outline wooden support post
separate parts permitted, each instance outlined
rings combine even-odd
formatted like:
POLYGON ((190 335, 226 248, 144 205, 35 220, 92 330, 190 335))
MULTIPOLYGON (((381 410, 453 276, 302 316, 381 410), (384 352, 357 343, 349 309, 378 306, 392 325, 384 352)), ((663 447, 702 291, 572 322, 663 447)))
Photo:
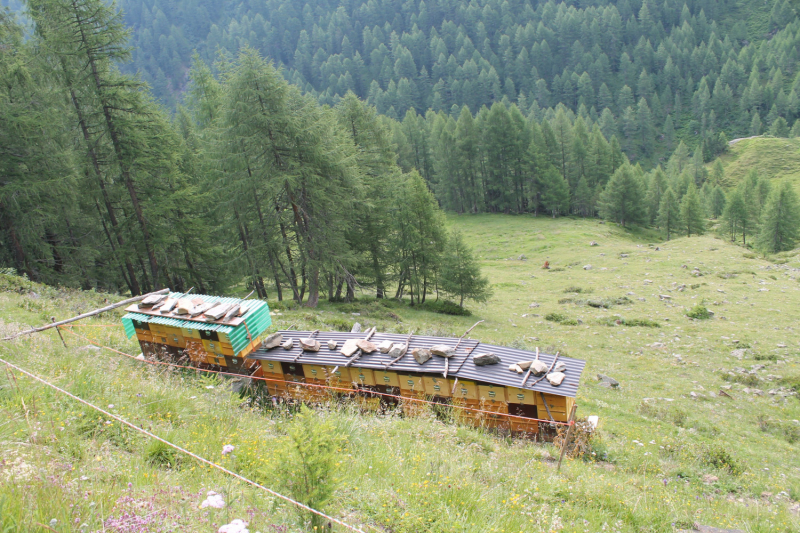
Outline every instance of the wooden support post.
POLYGON ((577 404, 573 404, 568 421, 569 424, 562 447, 558 464, 557 471, 560 471, 561 466, 571 434, 574 425, 574 421, 577 408, 577 404))
MULTIPOLYGON (((62 334, 60 330, 61 329, 57 327, 56 329, 63 345, 66 349, 67 346, 64 339, 62 334)), ((55 321, 55 317, 51 317, 51 322, 54 323, 55 321)))
POLYGON ((51 323, 44 326, 23 331, 0 339, 4 341, 10 340, 24 335, 38 332, 86 318, 127 305, 131 303, 137 302, 142 300, 149 296, 168 293, 170 289, 162 289, 157 291, 121 301, 114 304, 79 315, 66 320, 51 323))

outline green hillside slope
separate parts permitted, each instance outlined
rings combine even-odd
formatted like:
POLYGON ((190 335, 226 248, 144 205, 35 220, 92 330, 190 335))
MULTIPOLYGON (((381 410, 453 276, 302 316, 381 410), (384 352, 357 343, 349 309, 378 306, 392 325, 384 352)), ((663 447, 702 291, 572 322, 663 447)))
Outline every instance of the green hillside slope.
POLYGON ((726 182, 730 185, 738 183, 752 169, 757 171, 759 175, 771 179, 789 179, 800 191, 800 138, 787 139, 783 138, 757 137, 743 139, 734 143, 725 154, 719 158, 723 165, 726 182))
MULTIPOLYGON (((560 475, 555 472, 552 445, 511 440, 427 416, 418 419, 365 415, 333 405, 318 412, 348 444, 337 451, 341 481, 329 510, 335 515, 366 530, 405 533, 586 531, 671 532, 697 523, 756 532, 800 530, 800 470, 795 466, 800 435, 800 364, 797 323, 800 318, 800 285, 796 277, 797 255, 777 266, 744 253, 741 248, 711 237, 676 239, 667 243, 594 220, 499 216, 450 217, 476 251, 494 287, 494 296, 470 317, 445 317, 388 301, 363 300, 349 304, 322 304, 318 311, 276 304, 275 327, 324 330, 359 323, 388 331, 459 335, 480 318, 485 320, 470 336, 489 342, 553 350, 588 361, 578 394, 579 416, 600 415, 600 433, 585 461, 568 461, 560 475), (691 320, 685 313, 698 304, 715 312, 709 320, 691 320), (620 380, 620 389, 601 388, 594 379, 599 372, 620 380)), ((301 531, 290 509, 169 452, 20 377, 0 377, 0 452, 5 461, 0 472, 0 528, 4 531, 130 531, 133 523, 164 530, 210 532, 238 517, 250 522, 250 531, 301 531), (208 490, 220 492, 229 506, 222 510, 198 509, 208 490)), ((54 332, 0 346, 2 355, 127 418, 269 486, 286 490, 279 466, 287 461, 289 415, 241 401, 223 382, 145 368, 66 334, 67 350, 54 332), (224 443, 238 447, 232 457, 220 455, 224 443)), ((50 289, 0 276, 0 315, 3 333, 101 306, 104 295, 50 289)), ((128 353, 139 353, 119 328, 85 328, 81 331, 128 353)), ((119 317, 103 316, 90 324, 115 323, 119 317)))

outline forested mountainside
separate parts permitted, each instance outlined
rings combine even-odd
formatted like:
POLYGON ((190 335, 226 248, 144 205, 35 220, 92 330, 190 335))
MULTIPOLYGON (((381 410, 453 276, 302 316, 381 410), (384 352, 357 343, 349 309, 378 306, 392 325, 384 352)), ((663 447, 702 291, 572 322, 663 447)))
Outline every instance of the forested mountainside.
POLYGON ((500 99, 516 102, 524 115, 560 104, 601 124, 607 138, 616 133, 628 155, 647 162, 675 147, 655 142, 676 132, 692 147, 716 132, 724 130, 729 138, 767 130, 779 116, 792 125, 798 114, 800 87, 796 67, 800 37, 796 10, 788 0, 745 2, 718 0, 629 0, 570 3, 486 0, 463 2, 448 0, 341 2, 317 1, 300 3, 284 0, 226 3, 197 0, 121 0, 126 22, 134 29, 132 68, 142 71, 158 97, 173 105, 185 89, 192 51, 196 49, 207 62, 213 62, 218 52, 234 54, 244 45, 251 46, 284 67, 287 79, 331 106, 350 89, 390 117, 402 119, 408 109, 443 111, 457 116, 463 104, 474 113, 500 99))
MULTIPOLYGON (((100 0, 28 0, 24 8, 25 26, 7 12, 0 13, 0 245, 0 262, 43 282, 137 293, 164 285, 216 293, 231 285, 249 285, 265 298, 268 290, 314 306, 318 298, 353 299, 357 289, 422 302, 433 292, 457 299, 485 297, 486 284, 458 235, 447 235, 441 210, 463 213, 491 212, 599 216, 624 225, 653 225, 670 235, 703 233, 707 218, 723 217, 725 235, 746 245, 759 233, 758 247, 770 254, 793 248, 800 235, 800 207, 788 183, 772 188, 767 175, 750 172, 737 184, 726 178, 722 162, 705 165, 728 146, 723 125, 747 119, 756 134, 767 124, 774 136, 799 136, 797 47, 790 46, 800 27, 791 7, 770 8, 772 24, 789 12, 793 21, 756 46, 729 36, 716 40, 716 24, 685 7, 682 26, 674 25, 645 68, 650 43, 623 53, 609 80, 618 99, 600 114, 596 108, 609 84, 602 83, 589 108, 583 100, 542 108, 536 99, 492 95, 475 110, 466 105, 420 113, 412 106, 397 121, 349 91, 342 97, 322 96, 288 82, 299 71, 282 70, 246 42, 236 52, 220 53, 212 63, 194 55, 180 106, 173 113, 158 104, 140 78, 123 70, 140 51, 129 48, 130 34, 116 5, 100 0), (700 44, 684 57, 676 47, 660 71, 655 58, 678 33, 700 44), (703 49, 709 65, 724 58, 719 74, 694 72, 696 50, 703 49), (626 56, 642 68, 634 95, 623 76, 626 56), (707 31, 711 47, 693 36, 692 24, 707 31), (738 100, 720 98, 732 84, 743 92, 738 100), (695 79, 699 87, 684 105, 682 94, 695 79)), ((622 34, 641 32, 649 6, 643 3, 622 34)), ((566 15, 618 12, 618 6, 565 10, 566 15)), ((411 51, 398 41, 391 45, 401 67, 411 51)), ((552 4, 518 9, 543 17, 556 6, 552 4)), ((664 24, 656 22, 647 32, 658 38, 664 24)), ((187 22, 204 10, 199 6, 186 12, 187 22)), ((490 7, 476 25, 492 20, 490 7)), ((623 39, 602 45, 626 48, 623 39)), ((534 32, 548 32, 541 20, 534 32)), ((375 26, 364 35, 384 32, 375 26)), ((593 32, 575 31, 581 39, 593 32)))
POLYGON ((2 229, 0 265, 10 266, 38 281, 137 294, 164 286, 215 293, 244 282, 265 298, 267 291, 315 306, 321 292, 331 299, 352 299, 356 287, 424 303, 428 295, 481 298, 486 286, 459 235, 448 236, 439 206, 418 172, 404 173, 397 165, 390 132, 372 108, 350 95, 331 110, 287 83, 274 67, 253 50, 245 50, 224 65, 225 75, 218 80, 200 63, 195 70, 187 105, 171 120, 137 78, 119 72, 116 65, 129 59, 128 35, 116 7, 101 0, 29 0, 30 39, 12 17, 0 12, 0 218, 2 229))

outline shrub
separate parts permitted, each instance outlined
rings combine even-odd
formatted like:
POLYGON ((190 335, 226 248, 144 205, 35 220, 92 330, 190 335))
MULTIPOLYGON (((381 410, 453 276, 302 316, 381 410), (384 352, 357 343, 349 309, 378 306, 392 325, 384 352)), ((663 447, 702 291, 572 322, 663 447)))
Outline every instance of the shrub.
POLYGON ((470 311, 449 300, 440 300, 436 301, 427 301, 420 306, 425 310, 442 314, 458 316, 471 316, 472 314, 470 311))
POLYGON ((545 319, 549 321, 555 322, 564 325, 578 325, 578 321, 567 316, 559 313, 550 313, 545 315, 545 319))
POLYGON ((753 374, 731 374, 729 373, 722 376, 725 381, 740 383, 749 387, 755 387, 759 385, 760 381, 757 375, 753 374))
POLYGON ((622 325, 630 327, 646 327, 659 328, 660 326, 659 322, 644 318, 636 318, 628 319, 616 316, 598 320, 600 324, 610 326, 622 325))
POLYGON ((697 304, 690 310, 685 315, 693 319, 702 320, 709 319, 712 317, 712 313, 704 306, 701 304, 697 304))
MULTIPOLYGON (((282 479, 289 491, 295 499, 314 509, 323 510, 332 498, 340 483, 339 474, 340 456, 346 443, 344 437, 338 434, 332 423, 321 418, 319 414, 304 405, 295 416, 288 428, 289 445, 285 449, 284 455, 280 461, 278 469, 278 479, 282 479)), ((324 521, 317 515, 300 508, 296 508, 303 529, 310 522, 309 530, 322 531, 324 521)))
POLYGON ((728 449, 718 444, 705 444, 699 451, 701 463, 714 468, 727 471, 733 475, 739 475, 744 471, 744 467, 742 463, 732 455, 728 449))
POLYGON ((585 293, 589 293, 593 292, 593 289, 586 289, 576 286, 569 286, 562 291, 565 293, 579 293, 577 294, 585 293))

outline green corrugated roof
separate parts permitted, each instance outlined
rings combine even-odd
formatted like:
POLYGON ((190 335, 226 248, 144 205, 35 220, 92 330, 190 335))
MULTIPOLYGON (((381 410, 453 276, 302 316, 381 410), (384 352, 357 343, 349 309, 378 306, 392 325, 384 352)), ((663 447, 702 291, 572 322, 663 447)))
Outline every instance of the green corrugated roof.
MULTIPOLYGON (((248 337, 248 330, 253 340, 271 326, 271 316, 267 302, 258 300, 249 300, 242 302, 241 299, 203 295, 192 295, 192 298, 201 298, 204 302, 225 303, 240 303, 248 308, 240 325, 236 327, 225 325, 184 320, 170 317, 153 316, 132 312, 123 316, 122 320, 126 335, 130 338, 135 334, 133 321, 158 324, 179 328, 198 330, 209 330, 228 335, 235 355, 240 352, 252 341, 248 337)), ((170 293, 169 297, 183 297, 183 293, 170 293)))

